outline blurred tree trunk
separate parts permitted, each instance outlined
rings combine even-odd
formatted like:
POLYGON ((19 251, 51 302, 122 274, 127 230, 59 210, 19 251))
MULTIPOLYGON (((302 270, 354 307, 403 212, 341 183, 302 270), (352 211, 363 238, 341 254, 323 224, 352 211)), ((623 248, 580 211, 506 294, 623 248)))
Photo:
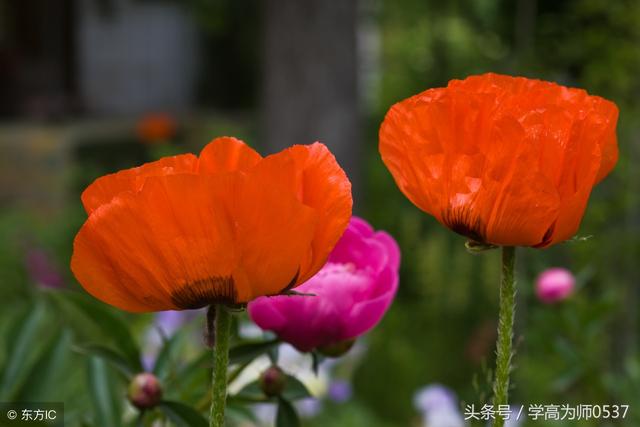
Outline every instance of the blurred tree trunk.
POLYGON ((361 165, 357 81, 357 52, 356 41, 357 1, 295 0, 271 0, 264 3, 264 78, 263 109, 264 133, 268 150, 272 152, 294 144, 308 144, 318 140, 325 143, 335 155, 356 186, 361 165))

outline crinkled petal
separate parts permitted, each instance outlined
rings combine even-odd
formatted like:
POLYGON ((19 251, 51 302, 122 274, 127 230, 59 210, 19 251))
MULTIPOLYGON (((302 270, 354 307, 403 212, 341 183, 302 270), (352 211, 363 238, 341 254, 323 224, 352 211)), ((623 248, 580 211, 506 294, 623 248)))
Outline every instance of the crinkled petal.
POLYGON ((210 142, 202 151, 199 157, 198 168, 199 173, 204 173, 209 174, 223 172, 248 171, 259 162, 262 158, 258 153, 241 140, 231 137, 219 137, 210 142))
POLYGON ((293 192, 294 177, 296 172, 292 159, 286 156, 270 156, 262 161, 247 174, 236 194, 233 218, 237 225, 237 237, 241 255, 241 265, 236 275, 243 291, 240 300, 245 302, 262 295, 275 295, 295 285, 301 273, 302 263, 306 260, 311 249, 318 224, 319 212, 300 202, 293 192))
POLYGON ((346 228, 351 217, 352 207, 351 184, 345 173, 340 167, 332 153, 322 143, 316 143, 309 145, 296 145, 287 150, 270 157, 281 156, 290 156, 295 163, 296 173, 294 189, 300 201, 316 211, 318 220, 311 247, 310 257, 303 263, 297 283, 302 283, 307 280, 323 266, 331 251, 346 228))
POLYGON ((125 192, 96 210, 85 223, 75 239, 71 267, 78 280, 86 290, 97 298, 122 309, 132 311, 153 311, 199 307, 218 301, 234 301, 236 291, 231 274, 238 262, 238 255, 235 249, 224 196, 226 189, 232 184, 230 180, 214 180, 196 175, 181 174, 161 177, 149 177, 138 193, 125 192))
POLYGON ((168 157, 133 168, 120 171, 116 173, 103 176, 97 179, 90 185, 85 190, 82 195, 82 202, 86 211, 89 215, 102 205, 108 203, 115 197, 123 192, 134 191, 140 191, 147 177, 169 175, 195 172, 197 164, 197 158, 191 154, 185 154, 176 156, 168 157))

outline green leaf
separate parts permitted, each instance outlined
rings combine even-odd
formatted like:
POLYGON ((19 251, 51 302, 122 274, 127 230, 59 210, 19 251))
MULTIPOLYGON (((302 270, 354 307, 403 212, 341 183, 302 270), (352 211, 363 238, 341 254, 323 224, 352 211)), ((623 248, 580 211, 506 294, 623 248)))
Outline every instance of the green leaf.
MULTIPOLYGON (((286 375, 286 383, 281 396, 288 400, 295 400, 312 397, 312 395, 304 384, 294 376, 286 375)), ((270 400, 264 393, 261 388, 258 380, 249 383, 233 396, 234 399, 241 401, 252 401, 256 402, 261 401, 268 401, 270 400)))
POLYGON ((276 419, 275 427, 300 427, 300 421, 295 409, 288 401, 282 398, 279 398, 276 419))
POLYGON ((180 427, 208 427, 208 421, 198 412, 195 409, 180 402, 172 401, 162 401, 158 407, 170 420, 180 427))
POLYGON ((204 351, 190 362, 183 368, 179 370, 179 377, 183 378, 187 377, 191 377, 192 375, 201 373, 204 370, 208 370, 212 369, 212 355, 210 350, 206 350, 208 351, 204 351))
POLYGON ((275 339, 267 341, 253 342, 245 343, 237 345, 230 349, 229 358, 231 364, 243 363, 256 358, 266 353, 279 343, 279 339, 275 339))
POLYGON ((267 354, 270 360, 273 365, 277 365, 278 364, 279 352, 279 345, 278 347, 277 345, 272 347, 268 350, 267 354))
POLYGON ((256 380, 251 382, 246 385, 237 393, 232 397, 239 400, 260 401, 266 401, 268 400, 261 388, 258 380, 256 380))
POLYGON ((287 400, 294 400, 312 397, 312 395, 304 384, 300 380, 295 377, 290 375, 286 375, 286 384, 282 394, 287 400))
POLYGON ((154 365, 153 372, 158 378, 163 379, 167 378, 171 369, 171 365, 175 358, 176 354, 180 347, 179 345, 183 334, 177 333, 170 338, 163 340, 163 345, 157 357, 154 365))
POLYGON ((69 358, 69 349, 72 339, 70 330, 65 330, 62 332, 55 334, 41 350, 23 386, 16 393, 16 401, 45 401, 51 397, 56 389, 59 389, 60 382, 60 373, 63 372, 69 358))
POLYGON ((166 388, 172 390, 172 397, 177 398, 182 401, 193 402, 200 400, 203 396, 201 391, 209 388, 211 380, 212 358, 211 350, 200 353, 195 358, 188 361, 186 365, 181 364, 177 367, 175 375, 173 374, 165 380, 166 388))
POLYGON ((137 373, 136 366, 132 366, 130 361, 125 357, 123 355, 107 346, 99 344, 86 344, 73 347, 78 352, 84 354, 98 357, 108 362, 113 366, 128 379, 137 373))
POLYGON ((324 359, 324 356, 318 352, 317 351, 313 351, 312 353, 311 351, 312 361, 312 369, 315 375, 318 376, 319 374, 319 368, 324 359))
POLYGON ((105 427, 116 427, 121 426, 121 421, 120 417, 121 411, 121 397, 111 377, 111 374, 105 361, 97 356, 90 356, 88 363, 88 369, 89 389, 94 409, 94 422, 105 427))
POLYGON ((27 373, 29 359, 35 343, 39 338, 39 332, 44 316, 44 309, 39 303, 35 308, 24 316, 17 319, 13 332, 8 338, 7 345, 9 345, 10 353, 3 369, 2 381, 0 385, 0 400, 12 400, 12 396, 27 373))
POLYGON ((228 400, 226 410, 226 417, 230 420, 237 422, 234 424, 239 424, 243 425, 243 422, 249 422, 253 425, 258 424, 258 420, 251 408, 243 402, 235 402, 232 400, 228 400))
POLYGON ((88 296, 78 292, 57 290, 55 291, 47 292, 51 299, 59 305, 63 315, 67 315, 70 322, 70 326, 74 327, 76 322, 87 322, 99 330, 104 336, 113 338, 114 342, 128 361, 131 366, 135 367, 134 371, 142 371, 140 356, 140 352, 125 320, 119 315, 106 305, 93 299, 88 296), (73 313, 80 314, 80 318, 76 315, 74 318, 73 313))

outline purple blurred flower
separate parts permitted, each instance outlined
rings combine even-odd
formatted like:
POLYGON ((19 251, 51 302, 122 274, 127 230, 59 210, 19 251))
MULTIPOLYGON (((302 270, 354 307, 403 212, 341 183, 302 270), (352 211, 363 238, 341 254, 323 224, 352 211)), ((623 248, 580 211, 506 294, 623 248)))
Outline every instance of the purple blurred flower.
POLYGON ((146 333, 146 340, 142 357, 143 367, 148 371, 152 370, 159 350, 163 342, 163 336, 168 338, 175 334, 178 329, 196 317, 202 314, 203 310, 191 310, 175 311, 172 310, 168 311, 162 311, 155 314, 153 323, 148 329, 146 333))
POLYGON ((64 279, 59 269, 47 253, 40 249, 31 249, 26 253, 25 260, 25 264, 28 274, 34 282, 43 287, 54 288, 59 288, 64 286, 64 279))
MULTIPOLYGON (((520 427, 526 417, 527 412, 525 408, 521 405, 513 405, 509 405, 509 418, 504 420, 504 427, 520 427)), ((486 425, 486 427, 492 427, 494 423, 491 419, 486 425)), ((494 416, 497 417, 497 415, 494 416)))
POLYGON ((295 401, 295 407, 299 415, 303 418, 313 418, 321 412, 322 408, 322 403, 319 399, 312 397, 302 399, 295 401))
POLYGON ((327 264, 312 278, 297 288, 298 292, 315 294, 315 296, 282 296, 258 298, 249 304, 248 311, 253 321, 263 329, 273 331, 282 339, 304 352, 356 338, 371 329, 379 322, 391 303, 397 291, 400 252, 396 242, 390 235, 382 231, 377 232, 363 219, 352 217, 349 226, 330 255, 327 264))
POLYGON ((417 391, 414 395, 414 405, 418 411, 422 414, 424 425, 430 427, 464 427, 465 423, 459 409, 459 405, 455 393, 446 387, 438 384, 432 384, 417 391))
POLYGON ((575 287, 575 279, 573 275, 569 270, 562 268, 550 268, 541 273, 536 280, 536 293, 538 297, 543 303, 550 304, 563 300, 570 296, 573 292, 575 287))
POLYGON ((437 384, 433 384, 418 390, 414 395, 414 405, 416 409, 422 413, 430 411, 434 411, 443 409, 457 408, 458 404, 457 399, 453 391, 443 385, 437 384))
POLYGON ((353 390, 351 385, 348 381, 342 380, 335 380, 330 383, 328 390, 328 395, 329 399, 337 403, 343 403, 351 399, 353 394, 353 390))
POLYGON ((154 321, 154 327, 162 331, 163 334, 169 337, 173 335, 180 327, 194 318, 199 314, 199 311, 194 310, 176 311, 170 310, 168 311, 162 311, 156 313, 154 321))
POLYGON ((450 411, 438 411, 430 413, 423 415, 424 427, 467 427, 462 416, 458 410, 452 410, 450 411))
MULTIPOLYGON (((522 425, 523 419, 525 416, 520 413, 521 405, 510 405, 509 409, 510 414, 509 419, 505 421, 504 427, 518 427, 522 425)), ((524 413, 526 414, 526 410, 524 413)))

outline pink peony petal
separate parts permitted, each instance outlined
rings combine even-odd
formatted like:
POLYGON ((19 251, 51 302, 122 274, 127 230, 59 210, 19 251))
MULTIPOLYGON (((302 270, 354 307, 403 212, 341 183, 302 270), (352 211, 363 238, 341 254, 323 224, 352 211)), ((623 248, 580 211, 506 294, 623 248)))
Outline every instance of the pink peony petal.
POLYGON ((349 321, 344 333, 343 339, 348 339, 357 337, 369 331, 378 324, 394 299, 396 294, 399 280, 397 275, 390 267, 383 270, 378 279, 378 288, 376 294, 370 299, 362 301, 354 305, 351 311, 349 321))
POLYGON ((316 296, 283 296, 259 298, 249 304, 249 315, 262 329, 274 331, 282 340, 291 344, 301 351, 309 351, 320 346, 325 346, 356 337, 368 331, 379 322, 394 298, 398 285, 399 249, 392 237, 383 232, 374 233, 370 225, 360 218, 353 217, 346 231, 332 252, 326 265, 308 281, 296 288, 298 292, 311 293, 316 296))

